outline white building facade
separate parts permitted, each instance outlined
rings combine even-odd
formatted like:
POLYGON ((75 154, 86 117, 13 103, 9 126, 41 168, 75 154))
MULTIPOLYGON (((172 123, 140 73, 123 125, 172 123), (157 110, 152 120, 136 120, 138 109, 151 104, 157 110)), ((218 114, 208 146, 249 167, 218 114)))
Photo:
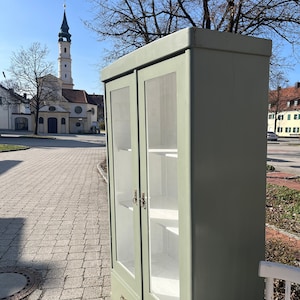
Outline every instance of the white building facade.
POLYGON ((300 137, 300 83, 296 83, 295 87, 279 88, 269 93, 268 120, 268 125, 267 130, 275 132, 279 137, 300 137))

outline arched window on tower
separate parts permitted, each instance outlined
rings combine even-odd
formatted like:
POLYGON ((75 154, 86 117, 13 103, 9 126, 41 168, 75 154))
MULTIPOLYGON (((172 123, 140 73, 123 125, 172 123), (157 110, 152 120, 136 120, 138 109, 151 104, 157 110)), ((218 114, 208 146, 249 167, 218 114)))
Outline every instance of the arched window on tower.
POLYGON ((68 52, 67 51, 66 46, 64 49, 64 53, 68 52))
POLYGON ((67 74, 65 74, 65 78, 67 78, 67 74))

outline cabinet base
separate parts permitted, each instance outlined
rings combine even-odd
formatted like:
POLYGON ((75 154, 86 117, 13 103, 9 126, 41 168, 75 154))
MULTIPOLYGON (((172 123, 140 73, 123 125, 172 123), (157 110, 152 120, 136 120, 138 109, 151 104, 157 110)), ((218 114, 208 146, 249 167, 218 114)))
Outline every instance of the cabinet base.
POLYGON ((141 300, 141 299, 123 279, 113 270, 112 269, 111 276, 111 294, 112 292, 111 299, 114 300, 141 300))

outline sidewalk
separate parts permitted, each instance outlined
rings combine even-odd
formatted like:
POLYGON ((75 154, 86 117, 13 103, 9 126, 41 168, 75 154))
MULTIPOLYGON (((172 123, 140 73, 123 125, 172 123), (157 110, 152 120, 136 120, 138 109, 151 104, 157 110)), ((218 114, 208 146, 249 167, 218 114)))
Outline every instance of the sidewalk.
POLYGON ((95 147, 87 147, 69 148, 55 147, 56 141, 50 140, 51 147, 35 148, 23 151, 0 153, 0 276, 13 267, 17 268, 17 278, 13 278, 15 284, 23 284, 22 270, 38 274, 35 290, 27 300, 77 300, 81 299, 94 300, 110 300, 110 249, 108 207, 105 182, 97 170, 97 165, 105 158, 105 148, 95 147))

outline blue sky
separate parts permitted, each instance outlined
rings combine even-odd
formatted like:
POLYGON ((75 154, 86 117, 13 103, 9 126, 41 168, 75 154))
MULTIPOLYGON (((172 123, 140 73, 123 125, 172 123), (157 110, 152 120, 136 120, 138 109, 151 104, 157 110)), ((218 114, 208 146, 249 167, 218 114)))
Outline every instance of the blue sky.
POLYGON ((58 39, 58 35, 63 18, 64 6, 66 2, 66 12, 68 24, 70 28, 69 31, 72 35, 71 51, 72 65, 72 73, 74 89, 82 89, 90 93, 103 94, 103 86, 100 80, 100 72, 102 61, 103 43, 98 42, 96 34, 87 29, 81 20, 87 20, 92 18, 91 7, 90 2, 83 0, 1 0, 0 9, 0 30, 1 34, 0 53, 0 81, 3 81, 2 71, 4 71, 8 79, 10 74, 7 70, 10 65, 10 59, 13 51, 18 52, 22 46, 25 50, 34 42, 40 42, 42 46, 46 45, 49 50, 49 55, 46 59, 54 63, 56 77, 57 75, 58 39))
MULTIPOLYGON (((10 65, 10 58, 13 51, 18 52, 22 47, 26 49, 34 42, 39 42, 43 45, 47 46, 50 52, 47 60, 53 62, 55 67, 55 74, 57 77, 58 39, 58 35, 63 18, 64 4, 66 2, 66 11, 68 23, 72 37, 71 51, 72 63, 72 76, 75 89, 83 89, 90 93, 103 94, 103 85, 100 81, 100 70, 103 65, 102 58, 104 49, 107 43, 98 43, 96 34, 85 27, 82 20, 91 20, 93 16, 92 7, 88 0, 0 0, 0 30, 1 34, 0 53, 0 81, 4 80, 2 75, 2 71, 6 72, 6 77, 9 78, 9 74, 7 70, 10 65)), ((300 64, 296 61, 294 70, 288 70, 288 81, 287 85, 292 86, 295 82, 300 81, 300 64)), ((290 57, 290 49, 285 56, 290 57)))

